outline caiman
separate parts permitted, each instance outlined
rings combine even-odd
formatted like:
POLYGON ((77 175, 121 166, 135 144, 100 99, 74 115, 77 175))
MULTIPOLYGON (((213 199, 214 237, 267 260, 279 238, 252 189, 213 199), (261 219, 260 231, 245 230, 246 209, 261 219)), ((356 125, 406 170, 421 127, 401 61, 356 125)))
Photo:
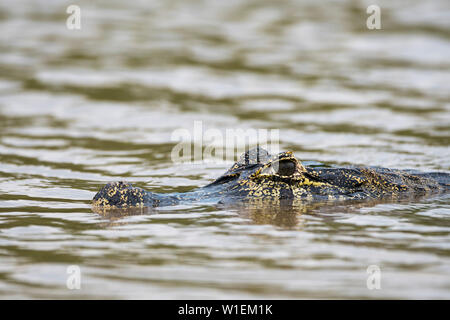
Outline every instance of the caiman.
POLYGON ((349 167, 339 168, 320 166, 305 166, 290 152, 283 152, 276 155, 270 155, 264 148, 257 147, 244 153, 239 160, 227 171, 212 183, 189 192, 160 194, 135 187, 126 182, 114 182, 106 184, 93 198, 93 206, 103 208, 155 207, 199 202, 218 203, 235 203, 241 201, 265 201, 271 203, 288 199, 295 202, 356 200, 385 199, 400 199, 446 193, 450 191, 450 174, 442 172, 425 173, 411 170, 399 170, 376 167, 349 167))

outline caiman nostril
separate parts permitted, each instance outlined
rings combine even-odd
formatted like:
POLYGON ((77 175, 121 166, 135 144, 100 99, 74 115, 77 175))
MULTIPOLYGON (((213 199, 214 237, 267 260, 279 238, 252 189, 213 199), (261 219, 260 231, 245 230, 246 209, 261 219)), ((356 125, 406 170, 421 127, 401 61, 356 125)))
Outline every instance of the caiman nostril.
POLYGON ((296 170, 296 165, 293 161, 289 160, 282 160, 278 162, 278 174, 281 176, 290 176, 294 174, 296 170))

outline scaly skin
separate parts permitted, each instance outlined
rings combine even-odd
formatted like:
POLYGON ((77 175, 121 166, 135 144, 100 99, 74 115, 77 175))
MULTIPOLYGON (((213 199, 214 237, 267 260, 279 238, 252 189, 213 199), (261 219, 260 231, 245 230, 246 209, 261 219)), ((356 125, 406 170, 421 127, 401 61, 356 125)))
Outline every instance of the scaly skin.
POLYGON ((111 208, 152 207, 198 202, 231 203, 242 201, 253 203, 279 204, 283 199, 288 199, 294 202, 301 203, 310 201, 384 199, 388 198, 397 199, 408 198, 414 196, 426 196, 450 191, 450 173, 424 173, 373 167, 321 168, 304 167, 299 160, 295 158, 291 152, 284 152, 274 156, 269 155, 265 149, 255 148, 242 155, 240 160, 233 165, 226 173, 210 184, 190 192, 182 193, 158 194, 134 187, 130 183, 122 182, 107 183, 93 198, 93 207, 106 209, 111 208))

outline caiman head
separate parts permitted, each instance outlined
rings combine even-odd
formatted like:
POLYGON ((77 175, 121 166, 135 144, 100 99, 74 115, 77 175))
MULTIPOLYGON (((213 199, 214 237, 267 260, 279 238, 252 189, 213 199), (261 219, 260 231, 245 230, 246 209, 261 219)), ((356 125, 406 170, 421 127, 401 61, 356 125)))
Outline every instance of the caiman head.
POLYGON ((114 182, 106 184, 93 198, 93 207, 105 209, 112 208, 147 207, 153 207, 176 204, 182 202, 209 201, 230 202, 248 199, 256 200, 261 199, 292 199, 298 196, 302 191, 302 186, 320 183, 314 182, 312 177, 301 163, 294 156, 291 152, 283 152, 273 156, 264 149, 257 147, 244 153, 240 158, 227 172, 210 184, 188 193, 172 194, 156 194, 134 186, 126 182, 114 182))

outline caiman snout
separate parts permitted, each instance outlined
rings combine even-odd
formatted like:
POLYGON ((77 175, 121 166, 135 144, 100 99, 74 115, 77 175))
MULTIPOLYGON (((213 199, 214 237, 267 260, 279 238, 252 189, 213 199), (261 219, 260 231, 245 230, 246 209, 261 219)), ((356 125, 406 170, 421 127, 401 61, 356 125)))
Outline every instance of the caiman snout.
POLYGON ((141 206, 145 206, 152 205, 155 200, 151 198, 151 193, 148 192, 140 188, 133 187, 132 184, 125 182, 122 181, 118 182, 107 183, 94 197, 93 200, 93 206, 110 207, 114 207, 141 206))

